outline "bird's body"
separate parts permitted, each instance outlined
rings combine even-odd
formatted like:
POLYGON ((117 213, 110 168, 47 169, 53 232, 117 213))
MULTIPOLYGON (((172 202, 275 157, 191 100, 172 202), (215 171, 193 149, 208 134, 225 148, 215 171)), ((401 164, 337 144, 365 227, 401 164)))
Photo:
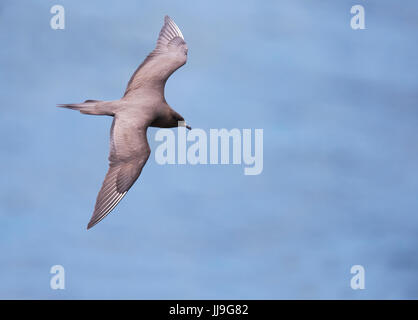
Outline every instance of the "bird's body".
POLYGON ((111 212, 124 196, 139 176, 150 154, 150 150, 146 134, 148 126, 166 128, 176 127, 180 124, 186 126, 183 117, 173 110, 167 103, 164 96, 164 89, 166 81, 171 74, 187 62, 187 46, 180 30, 170 17, 166 16, 164 25, 160 32, 156 47, 134 73, 129 81, 124 95, 120 100, 110 101, 87 100, 83 103, 58 105, 62 107, 78 110, 82 113, 94 115, 106 115, 114 117, 111 128, 110 137, 109 169, 97 198, 93 215, 88 225, 88 229, 102 220, 105 216, 111 212))

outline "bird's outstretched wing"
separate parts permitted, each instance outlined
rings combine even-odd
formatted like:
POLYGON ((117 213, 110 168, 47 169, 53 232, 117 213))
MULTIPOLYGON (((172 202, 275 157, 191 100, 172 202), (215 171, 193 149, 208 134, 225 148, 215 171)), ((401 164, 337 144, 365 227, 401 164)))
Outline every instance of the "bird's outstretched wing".
POLYGON ((155 49, 151 52, 133 74, 129 81, 125 92, 125 96, 131 93, 142 86, 149 85, 163 89, 166 81, 173 72, 186 63, 187 59, 187 54, 179 61, 177 56, 175 59, 171 53, 175 52, 176 46, 186 45, 183 35, 179 28, 169 16, 165 16, 164 23, 159 35, 155 49))
POLYGON ((110 144, 109 168, 102 186, 98 194, 95 206, 94 212, 88 225, 87 230, 95 225, 108 215, 116 206, 121 200, 139 176, 150 154, 150 149, 147 140, 145 128, 141 130, 132 130, 125 121, 115 118, 112 124, 110 144))

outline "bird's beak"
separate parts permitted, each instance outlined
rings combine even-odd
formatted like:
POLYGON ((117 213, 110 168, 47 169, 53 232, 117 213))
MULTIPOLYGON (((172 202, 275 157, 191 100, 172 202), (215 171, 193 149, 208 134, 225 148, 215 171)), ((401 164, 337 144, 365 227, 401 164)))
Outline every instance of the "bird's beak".
POLYGON ((193 129, 188 125, 187 124, 183 119, 183 121, 179 121, 178 123, 178 127, 185 127, 190 130, 193 129))

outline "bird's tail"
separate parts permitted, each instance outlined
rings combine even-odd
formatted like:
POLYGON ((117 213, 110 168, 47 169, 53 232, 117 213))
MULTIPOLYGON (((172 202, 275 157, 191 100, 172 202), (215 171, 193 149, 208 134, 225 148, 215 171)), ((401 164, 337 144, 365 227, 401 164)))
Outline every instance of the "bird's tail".
POLYGON ((61 107, 79 111, 84 114, 95 115, 108 115, 113 116, 114 114, 112 111, 111 105, 109 102, 96 100, 87 100, 83 103, 73 104, 58 104, 57 107, 61 107))

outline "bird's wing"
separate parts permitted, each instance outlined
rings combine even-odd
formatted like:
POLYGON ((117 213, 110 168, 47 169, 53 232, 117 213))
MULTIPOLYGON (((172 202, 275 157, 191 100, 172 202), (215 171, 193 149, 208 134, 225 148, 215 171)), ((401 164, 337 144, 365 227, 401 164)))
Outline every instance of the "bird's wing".
MULTIPOLYGON (((125 96, 130 92, 134 91, 145 83, 152 83, 163 88, 165 83, 168 78, 179 66, 171 60, 167 58, 169 56, 170 50, 173 50, 173 46, 169 45, 180 45, 185 43, 183 35, 179 28, 169 16, 165 16, 164 23, 159 35, 155 49, 149 54, 136 70, 129 81, 125 92, 125 96)), ((183 64, 186 63, 186 58, 183 64)))
POLYGON ((141 130, 131 128, 126 121, 115 118, 112 124, 109 163, 109 168, 102 186, 98 194, 93 214, 87 228, 89 229, 99 222, 111 212, 121 200, 139 176, 150 154, 150 149, 147 140, 145 128, 141 130))

